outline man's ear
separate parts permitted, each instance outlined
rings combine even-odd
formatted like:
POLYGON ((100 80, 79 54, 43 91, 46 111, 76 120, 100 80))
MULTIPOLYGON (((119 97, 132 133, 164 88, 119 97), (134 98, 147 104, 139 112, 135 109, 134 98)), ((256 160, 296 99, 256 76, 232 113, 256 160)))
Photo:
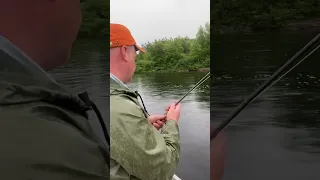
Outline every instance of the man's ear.
POLYGON ((128 52, 128 47, 126 46, 122 46, 120 49, 121 57, 123 60, 127 62, 128 60, 128 55, 127 50, 128 52))

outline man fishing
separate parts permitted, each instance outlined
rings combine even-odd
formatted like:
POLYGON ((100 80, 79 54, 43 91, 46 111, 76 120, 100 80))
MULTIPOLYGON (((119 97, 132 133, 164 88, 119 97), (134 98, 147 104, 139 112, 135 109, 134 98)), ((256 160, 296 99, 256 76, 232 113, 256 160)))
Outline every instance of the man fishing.
POLYGON ((171 180, 178 164, 180 152, 180 139, 179 135, 178 122, 180 115, 180 104, 173 103, 166 110, 166 115, 153 115, 149 116, 145 108, 141 107, 138 101, 139 94, 130 90, 126 84, 130 82, 135 71, 135 67, 136 51, 145 52, 145 50, 137 45, 129 30, 125 26, 118 24, 110 24, 110 117, 110 152, 111 156, 110 161, 110 175, 111 179, 135 179, 152 180, 156 179, 163 180, 171 180), (156 129, 162 127, 161 132, 156 129))
POLYGON ((44 70, 51 70, 64 64, 69 58, 71 47, 77 36, 81 22, 80 0, 0 0, 0 134, 1 145, 0 152, 0 179, 20 180, 27 179, 86 180, 96 180, 109 179, 110 174, 109 167, 109 150, 104 141, 109 141, 108 137, 98 138, 91 128, 86 112, 93 105, 85 94, 82 94, 84 101, 72 95, 50 77, 44 70))

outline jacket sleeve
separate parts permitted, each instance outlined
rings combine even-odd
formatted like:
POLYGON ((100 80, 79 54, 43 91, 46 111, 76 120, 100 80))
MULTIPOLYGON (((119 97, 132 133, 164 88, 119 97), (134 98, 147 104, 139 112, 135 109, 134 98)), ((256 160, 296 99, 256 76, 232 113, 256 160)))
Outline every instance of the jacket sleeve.
POLYGON ((180 141, 178 125, 175 121, 169 120, 164 126, 162 134, 151 125, 145 117, 140 107, 137 105, 130 102, 122 104, 121 108, 113 109, 111 114, 110 139, 111 143, 110 152, 111 158, 118 162, 129 174, 143 180, 164 179, 172 179, 173 176, 179 161, 180 151, 180 141))

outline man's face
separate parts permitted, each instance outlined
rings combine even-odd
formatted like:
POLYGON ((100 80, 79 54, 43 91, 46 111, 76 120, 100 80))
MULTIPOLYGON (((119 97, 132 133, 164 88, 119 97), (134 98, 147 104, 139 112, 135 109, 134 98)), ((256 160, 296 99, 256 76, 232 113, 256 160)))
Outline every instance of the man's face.
POLYGON ((133 76, 136 69, 136 63, 135 65, 136 55, 136 51, 135 46, 122 46, 121 49, 122 58, 124 61, 124 66, 123 68, 125 69, 124 74, 126 78, 126 82, 123 83, 127 83, 131 82, 133 76))
MULTIPOLYGON (((49 70, 62 65, 69 59, 69 56, 73 43, 76 39, 81 23, 81 11, 80 0, 34 0, 30 1, 22 0, 0 0, 1 22, 7 21, 8 26, 3 23, 1 25, 7 28, 7 36, 11 36, 10 28, 14 29, 15 23, 18 23, 22 28, 24 23, 26 29, 34 33, 35 34, 30 34, 31 38, 20 38, 16 41, 23 42, 21 44, 30 44, 34 43, 38 45, 42 45, 42 49, 37 47, 38 52, 32 52, 39 55, 33 55, 36 56, 42 56, 41 66, 47 70, 49 70), (26 40, 29 40, 34 38, 35 42, 24 42, 26 40), (16 10, 18 12, 13 14, 12 10, 16 10)), ((28 36, 28 34, 23 34, 23 29, 19 36, 28 36)), ((12 32, 12 36, 14 36, 16 32, 12 32)), ((31 47, 26 49, 32 49, 31 47)))

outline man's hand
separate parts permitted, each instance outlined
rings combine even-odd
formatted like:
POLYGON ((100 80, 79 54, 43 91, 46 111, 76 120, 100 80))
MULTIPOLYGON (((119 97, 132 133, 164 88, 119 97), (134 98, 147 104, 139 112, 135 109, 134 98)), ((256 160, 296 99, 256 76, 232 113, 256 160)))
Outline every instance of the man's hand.
POLYGON ((170 107, 169 107, 166 109, 167 113, 166 111, 167 120, 173 120, 177 122, 177 124, 180 117, 181 106, 180 103, 176 105, 176 102, 175 102, 171 104, 170 107))
MULTIPOLYGON (((175 105, 174 104, 176 103, 172 103, 170 106, 165 109, 165 114, 163 115, 153 115, 148 117, 148 120, 157 130, 161 129, 164 124, 167 120, 167 114, 169 111, 171 107, 172 112, 173 111, 174 111, 173 109, 175 109, 175 105)), ((179 113, 179 115, 180 117, 180 104, 177 105, 179 105, 178 109, 179 108, 178 112, 172 113, 174 112, 170 113, 176 114, 179 113)), ((179 117, 178 117, 176 118, 177 120, 175 121, 178 121, 179 117)), ((175 110, 175 112, 176 111, 178 110, 175 110)), ((171 114, 170 117, 172 116, 171 114)))
POLYGON ((166 121, 166 115, 152 115, 148 117, 148 120, 158 131, 161 127, 162 129, 162 127, 166 121))

